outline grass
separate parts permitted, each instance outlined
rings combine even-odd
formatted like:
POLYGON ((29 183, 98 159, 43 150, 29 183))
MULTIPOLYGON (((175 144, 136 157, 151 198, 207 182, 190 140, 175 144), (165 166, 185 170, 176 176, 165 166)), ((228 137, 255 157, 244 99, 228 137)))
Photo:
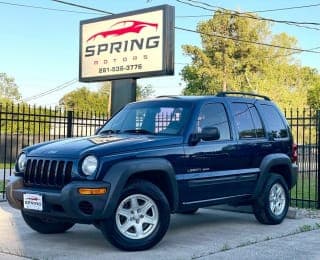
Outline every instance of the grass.
POLYGON ((3 193, 5 190, 5 188, 7 181, 5 182, 2 180, 0 180, 0 193, 3 193))
POLYGON ((231 247, 226 243, 225 243, 222 248, 221 251, 227 251, 231 249, 231 247))
POLYGON ((316 176, 311 176, 309 181, 308 175, 303 178, 300 174, 297 184, 291 191, 291 199, 293 199, 291 203, 293 207, 294 206, 302 208, 315 208, 317 203, 316 202, 318 198, 317 193, 317 189, 316 176))
POLYGON ((305 232, 307 232, 312 230, 316 228, 318 228, 318 226, 314 227, 313 227, 310 225, 304 225, 300 227, 299 226, 299 230, 300 232, 298 233, 305 232))
POLYGON ((4 169, 5 167, 7 169, 14 168, 15 164, 16 163, 0 163, 0 169, 4 169))

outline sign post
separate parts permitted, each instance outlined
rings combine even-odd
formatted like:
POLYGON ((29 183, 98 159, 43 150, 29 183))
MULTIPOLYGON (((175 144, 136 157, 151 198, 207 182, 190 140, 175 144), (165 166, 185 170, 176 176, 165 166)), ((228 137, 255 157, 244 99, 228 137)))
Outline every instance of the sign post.
POLYGON ((122 107, 131 102, 136 101, 136 80, 134 79, 125 79, 121 80, 114 80, 112 81, 111 100, 111 115, 113 115, 119 111, 122 107))
POLYGON ((124 13, 92 19, 86 20, 80 22, 80 49, 79 72, 79 81, 84 82, 93 82, 113 80, 113 92, 117 97, 117 92, 122 90, 126 98, 120 99, 112 96, 112 102, 121 102, 121 100, 126 100, 125 104, 121 104, 121 107, 131 101, 135 101, 135 95, 122 86, 131 82, 133 90, 136 86, 136 79, 144 77, 167 75, 174 75, 174 7, 168 5, 164 5, 155 7, 124 13), (121 79, 131 79, 122 82, 124 83, 119 83, 121 79), (119 89, 115 88, 119 85, 119 89))

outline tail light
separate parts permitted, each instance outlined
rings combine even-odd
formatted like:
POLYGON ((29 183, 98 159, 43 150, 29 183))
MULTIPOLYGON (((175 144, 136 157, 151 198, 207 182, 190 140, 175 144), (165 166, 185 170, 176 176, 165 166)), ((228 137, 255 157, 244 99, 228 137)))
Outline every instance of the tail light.
POLYGON ((298 159, 298 148, 297 144, 292 144, 292 158, 291 158, 293 163, 296 163, 298 159))

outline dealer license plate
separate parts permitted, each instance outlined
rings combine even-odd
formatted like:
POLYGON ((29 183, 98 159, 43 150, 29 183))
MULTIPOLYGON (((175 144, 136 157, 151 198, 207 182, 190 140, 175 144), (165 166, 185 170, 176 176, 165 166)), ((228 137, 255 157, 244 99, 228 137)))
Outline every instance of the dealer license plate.
POLYGON ((23 198, 24 208, 27 209, 39 211, 43 211, 43 202, 42 195, 36 194, 23 194, 23 198))

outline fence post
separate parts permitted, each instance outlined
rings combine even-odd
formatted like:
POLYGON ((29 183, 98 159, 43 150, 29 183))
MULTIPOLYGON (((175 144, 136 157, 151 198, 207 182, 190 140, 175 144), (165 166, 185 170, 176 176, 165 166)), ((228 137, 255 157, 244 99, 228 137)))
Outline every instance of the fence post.
POLYGON ((73 111, 67 111, 67 136, 68 138, 72 137, 73 121, 73 111))
POLYGON ((320 164, 319 166, 320 162, 320 110, 317 110, 316 126, 317 132, 317 205, 318 203, 317 208, 320 209, 320 164))

